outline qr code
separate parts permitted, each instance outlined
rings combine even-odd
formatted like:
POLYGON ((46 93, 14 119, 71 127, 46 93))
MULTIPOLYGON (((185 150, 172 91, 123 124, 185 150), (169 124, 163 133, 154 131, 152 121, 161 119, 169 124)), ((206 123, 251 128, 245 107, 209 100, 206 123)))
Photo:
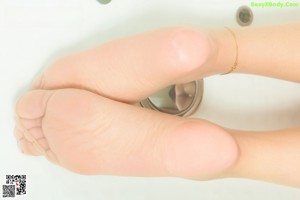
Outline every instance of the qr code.
POLYGON ((26 195, 26 175, 6 175, 6 185, 3 185, 3 197, 15 197, 15 195, 26 195))
POLYGON ((11 197, 15 197, 15 185, 3 185, 3 198, 11 197))

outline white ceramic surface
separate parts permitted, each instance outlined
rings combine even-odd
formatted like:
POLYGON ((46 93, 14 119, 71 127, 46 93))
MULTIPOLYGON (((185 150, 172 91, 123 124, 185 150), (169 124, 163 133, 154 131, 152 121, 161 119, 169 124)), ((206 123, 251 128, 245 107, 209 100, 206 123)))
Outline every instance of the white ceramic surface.
MULTIPOLYGON (((22 155, 18 150, 13 136, 14 120, 14 105, 17 95, 24 91, 33 77, 44 67, 60 56, 96 45, 117 37, 157 27, 188 23, 203 26, 237 26, 235 19, 235 12, 240 5, 249 5, 250 1, 246 0, 188 0, 184 1, 160 0, 113 0, 109 5, 102 5, 93 0, 0 0, 0 86, 1 90, 0 109, 0 185, 5 184, 5 174, 27 174, 27 196, 18 199, 38 200, 63 199, 115 200, 124 199, 132 200, 139 199, 172 199, 231 200, 235 199, 252 200, 277 200, 281 199, 294 200, 300 199, 300 190, 292 188, 256 181, 236 179, 218 180, 205 182, 201 182, 172 178, 143 178, 100 176, 83 176, 75 174, 53 165, 41 157, 30 157, 22 155)), ((205 90, 202 104, 195 116, 204 118, 228 127, 257 130, 266 130, 276 128, 282 128, 300 125, 300 84, 249 75, 230 75, 212 77, 205 79, 205 90)), ((295 8, 253 8, 254 16, 254 25, 273 24, 300 21, 300 7, 295 8)))

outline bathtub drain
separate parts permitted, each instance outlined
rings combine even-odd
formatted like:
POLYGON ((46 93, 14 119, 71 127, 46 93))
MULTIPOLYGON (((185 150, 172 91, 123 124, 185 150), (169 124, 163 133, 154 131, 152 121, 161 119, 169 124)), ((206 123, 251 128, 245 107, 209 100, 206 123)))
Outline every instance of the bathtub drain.
POLYGON ((239 25, 242 26, 248 26, 252 24, 253 18, 253 13, 251 9, 247 6, 241 6, 238 10, 236 15, 236 19, 239 25))
POLYGON ((96 0, 100 3, 103 4, 107 4, 111 2, 111 0, 96 0))
POLYGON ((139 103, 143 107, 170 114, 180 116, 189 116, 195 112, 199 106, 202 99, 203 89, 203 80, 199 80, 183 84, 178 84, 170 86, 160 91, 144 100, 139 103))

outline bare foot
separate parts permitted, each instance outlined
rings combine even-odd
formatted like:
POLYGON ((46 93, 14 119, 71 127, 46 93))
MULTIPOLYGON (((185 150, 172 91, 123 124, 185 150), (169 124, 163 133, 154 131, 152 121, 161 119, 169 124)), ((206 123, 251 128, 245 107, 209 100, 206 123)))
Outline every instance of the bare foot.
POLYGON ((231 36, 229 33, 229 40, 226 36, 227 33, 220 36, 212 31, 205 31, 190 27, 178 27, 176 28, 169 28, 147 32, 113 41, 101 45, 93 49, 67 56, 56 61, 41 74, 34 82, 33 89, 54 89, 73 88, 84 89, 108 98, 124 102, 136 102, 144 99, 159 90, 167 86, 178 83, 184 83, 199 79, 211 75, 223 73, 227 72, 234 61, 231 55, 235 55, 232 52, 231 36))
POLYGON ((17 107, 18 121, 16 133, 21 149, 24 153, 31 155, 45 155, 48 160, 78 173, 89 174, 103 174, 149 176, 178 176, 194 178, 210 178, 219 175, 228 169, 237 158, 237 147, 232 137, 219 127, 204 121, 196 120, 188 120, 113 101, 84 90, 70 89, 63 89, 54 91, 36 90, 29 92, 19 100, 17 107))

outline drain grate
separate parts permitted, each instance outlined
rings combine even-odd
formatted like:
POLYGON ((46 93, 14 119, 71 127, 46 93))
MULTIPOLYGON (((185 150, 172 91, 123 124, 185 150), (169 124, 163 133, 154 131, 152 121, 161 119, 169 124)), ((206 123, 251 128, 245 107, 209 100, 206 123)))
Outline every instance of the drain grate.
POLYGON ((248 26, 252 24, 253 20, 253 13, 251 9, 247 6, 241 6, 238 10, 236 16, 237 23, 241 26, 248 26))

